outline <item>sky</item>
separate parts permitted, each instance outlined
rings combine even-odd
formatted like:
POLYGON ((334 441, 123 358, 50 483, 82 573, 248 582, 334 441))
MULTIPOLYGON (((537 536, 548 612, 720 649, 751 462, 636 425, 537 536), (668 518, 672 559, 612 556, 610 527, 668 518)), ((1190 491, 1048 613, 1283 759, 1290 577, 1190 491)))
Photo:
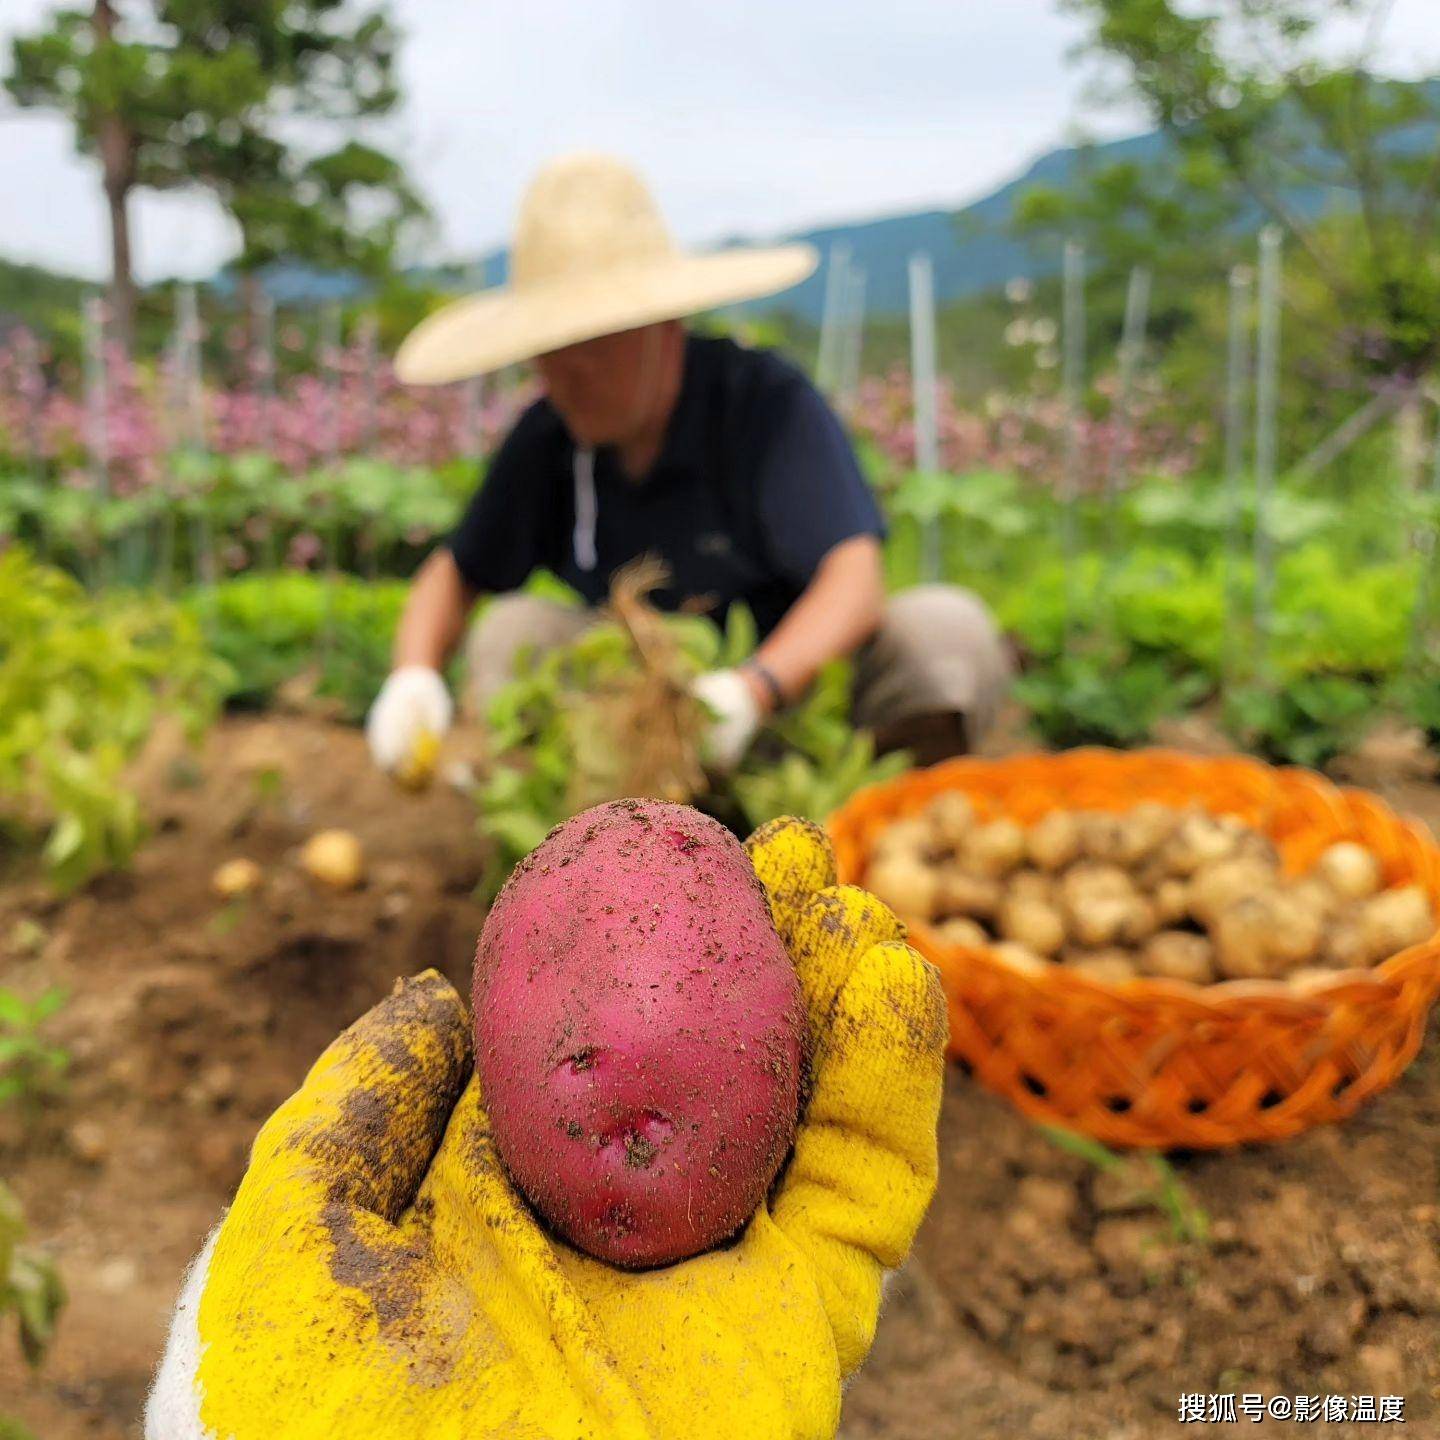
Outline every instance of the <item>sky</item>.
MULTIPOLYGON (((660 0, 541 0, 491 5, 468 0, 392 0, 392 10, 408 35, 401 62, 406 103, 383 137, 402 154, 440 221, 424 258, 469 259, 504 242, 528 175, 555 153, 580 147, 615 150, 640 166, 681 240, 698 245, 740 234, 764 238, 815 224, 968 202, 1014 176, 1038 155, 1084 130, 1104 137, 1140 128, 1136 114, 1097 112, 1086 100, 1087 69, 1069 58, 1082 29, 1051 0, 734 0, 715 6, 660 0)), ((108 239, 94 165, 76 157, 63 119, 0 107, 0 254, 95 278, 107 268, 108 239)), ((142 279, 210 275, 232 249, 232 235, 206 200, 142 195, 134 205, 137 269, 142 279)), ((1385 46, 1399 72, 1440 71, 1439 0, 1395 0, 1385 46)), ((4 0, 0 10, 0 67, 11 36, 32 29, 55 0, 4 0)))

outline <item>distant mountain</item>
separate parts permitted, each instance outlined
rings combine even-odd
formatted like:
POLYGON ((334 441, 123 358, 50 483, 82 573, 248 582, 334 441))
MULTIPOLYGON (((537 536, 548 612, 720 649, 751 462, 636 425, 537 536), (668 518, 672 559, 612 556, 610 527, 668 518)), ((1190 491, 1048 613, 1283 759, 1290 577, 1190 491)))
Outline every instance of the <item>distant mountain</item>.
MULTIPOLYGON (((1172 153, 1172 141, 1157 131, 1095 145, 1062 147, 1045 154, 1020 175, 984 197, 953 209, 935 209, 809 229, 779 238, 812 242, 827 256, 837 247, 847 247, 852 262, 866 271, 866 312, 873 316, 904 314, 908 306, 908 262, 913 253, 928 252, 932 261, 936 301, 941 305, 992 290, 1014 277, 1036 278, 1054 271, 1057 262, 1014 236, 1012 223, 1019 197, 1035 184, 1065 189, 1085 166, 1128 161, 1144 166, 1163 161, 1172 153)), ((741 308, 753 313, 784 311, 811 322, 819 321, 824 304, 825 268, 786 294, 741 308)), ((1312 218, 1334 207, 1354 203, 1349 196, 1317 181, 1286 190, 1285 199, 1295 213, 1312 218)), ((485 255, 475 266, 450 272, 461 288, 496 283, 506 271, 505 251, 485 255)), ((1423 120, 1392 135, 1389 142, 1397 151, 1433 150, 1440 139, 1435 122, 1423 120)), ((1311 173, 1323 170, 1328 157, 1315 145, 1300 155, 1311 173)), ((1432 114, 1440 110, 1440 80, 1422 81, 1432 114)), ((1241 215, 1240 224, 1245 231, 1259 228, 1263 218, 1257 207, 1241 215)))
MULTIPOLYGON (((928 251, 932 259, 936 299, 941 304, 995 288, 1016 276, 1036 276, 1053 267, 1009 233, 1017 199, 1034 184, 1063 186, 1075 175, 1084 154, 1108 161, 1132 159, 1145 164, 1164 154, 1169 143, 1157 131, 1089 148, 1067 147, 1047 153, 1015 179, 977 201, 953 210, 937 209, 814 228, 779 237, 781 241, 800 240, 815 244, 827 257, 838 246, 848 247, 851 261, 866 270, 866 311, 874 315, 903 313, 908 305, 908 264, 911 254, 928 251)), ((473 265, 415 273, 440 288, 469 289, 502 282, 507 269, 507 252, 501 249, 484 256, 473 265)), ((779 297, 743 307, 754 312, 779 309, 817 323, 824 304, 824 266, 813 277, 779 297)), ((726 244, 750 243, 738 236, 726 244)))

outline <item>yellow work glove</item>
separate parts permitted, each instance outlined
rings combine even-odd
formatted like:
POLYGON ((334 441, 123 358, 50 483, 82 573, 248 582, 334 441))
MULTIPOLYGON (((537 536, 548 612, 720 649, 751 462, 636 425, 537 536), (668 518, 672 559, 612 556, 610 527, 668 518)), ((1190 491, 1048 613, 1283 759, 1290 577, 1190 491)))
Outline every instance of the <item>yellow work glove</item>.
POLYGON ((787 818, 763 827, 747 845, 799 974, 808 1009, 812 1080, 792 1154, 769 1199, 731 1245, 651 1272, 622 1272, 572 1249, 546 1232, 502 1171, 471 1062, 469 1017, 453 988, 433 971, 407 982, 340 1036, 260 1133, 234 1204, 188 1275, 146 1417, 146 1440, 522 1440, 751 1440, 835 1435, 842 1385, 871 1346, 885 1272, 902 1263, 933 1192, 946 1015, 936 973, 903 943, 900 922, 866 891, 835 884, 833 855, 817 827, 787 818))

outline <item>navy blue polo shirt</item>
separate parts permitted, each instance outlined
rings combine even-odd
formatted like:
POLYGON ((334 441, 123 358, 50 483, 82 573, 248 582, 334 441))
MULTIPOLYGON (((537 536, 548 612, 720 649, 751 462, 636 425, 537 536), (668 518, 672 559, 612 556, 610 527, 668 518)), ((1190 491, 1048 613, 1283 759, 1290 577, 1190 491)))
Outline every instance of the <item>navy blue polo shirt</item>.
POLYGON ((883 519, 839 420, 801 371, 772 352, 742 348, 726 338, 686 339, 682 385, 659 456, 649 475, 637 483, 626 476, 613 449, 599 448, 594 456, 595 558, 593 569, 582 568, 575 553, 576 488, 573 441, 549 401, 542 399, 526 409, 502 443, 478 492, 448 543, 463 578, 478 592, 514 591, 538 568, 551 570, 593 604, 606 599, 612 574, 641 555, 655 555, 666 564, 672 583, 653 598, 664 609, 691 602, 720 620, 735 600, 747 603, 762 634, 770 632, 806 587, 825 556, 836 544, 859 535, 884 535, 883 519))

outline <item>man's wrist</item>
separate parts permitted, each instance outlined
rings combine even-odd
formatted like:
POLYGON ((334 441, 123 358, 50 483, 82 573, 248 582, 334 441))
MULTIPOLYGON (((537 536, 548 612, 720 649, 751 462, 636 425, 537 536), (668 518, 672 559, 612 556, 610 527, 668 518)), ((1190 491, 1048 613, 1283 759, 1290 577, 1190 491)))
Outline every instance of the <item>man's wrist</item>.
POLYGON ((782 686, 772 670, 757 657, 752 657, 741 665, 739 672, 746 681, 755 697, 762 714, 769 715, 783 707, 787 698, 782 686))

